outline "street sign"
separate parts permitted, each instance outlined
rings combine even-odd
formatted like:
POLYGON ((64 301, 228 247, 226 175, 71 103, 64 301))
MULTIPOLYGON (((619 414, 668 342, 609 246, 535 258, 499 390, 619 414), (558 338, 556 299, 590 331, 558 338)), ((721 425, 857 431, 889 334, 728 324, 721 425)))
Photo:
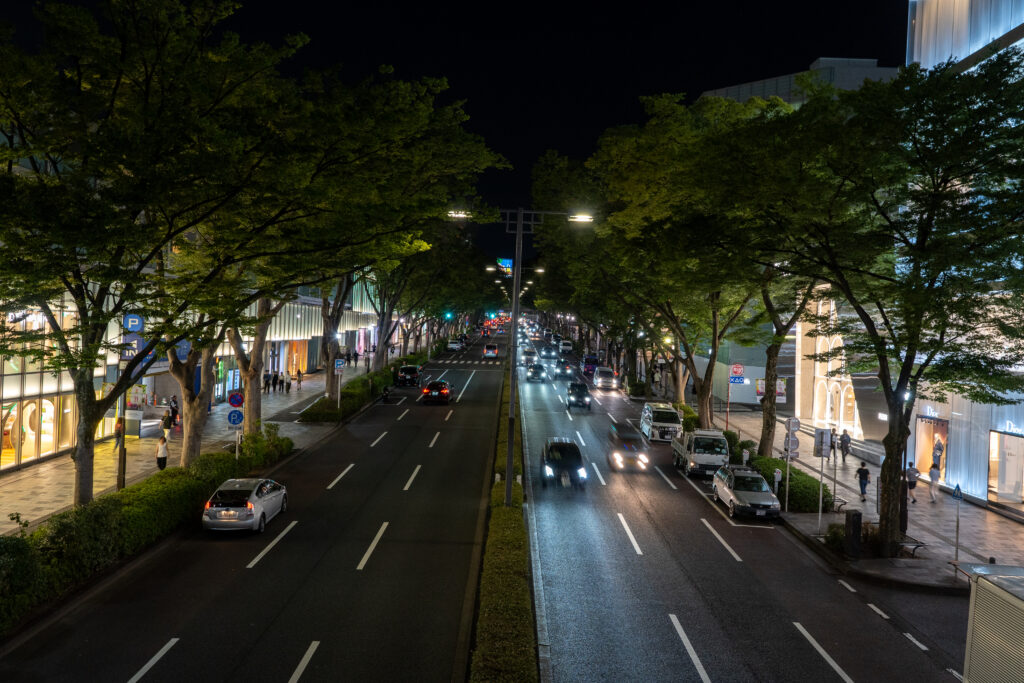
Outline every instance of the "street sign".
POLYGON ((793 453, 797 451, 799 447, 799 439, 794 436, 788 436, 784 442, 784 447, 788 452, 793 453))
POLYGON ((144 320, 142 316, 135 314, 126 314, 123 319, 123 327, 125 330, 134 332, 143 330, 144 320))
POLYGON ((244 415, 242 411, 238 410, 233 410, 228 413, 228 420, 229 424, 233 425, 237 425, 241 424, 244 420, 244 415))
POLYGON ((788 417, 785 422, 785 426, 788 433, 792 434, 800 430, 801 423, 799 419, 795 417, 788 417))
POLYGON ((345 359, 340 358, 335 360, 335 375, 343 375, 343 370, 345 363, 345 359))
POLYGON ((958 484, 955 488, 953 495, 954 499, 959 501, 963 500, 963 495, 959 485, 958 484))
POLYGON ((744 384, 745 378, 741 375, 739 376, 732 376, 728 379, 730 384, 744 384))
POLYGON ((244 403, 244 395, 240 392, 234 392, 230 394, 228 401, 230 405, 236 408, 242 407, 244 403))
POLYGON ((736 363, 731 365, 730 372, 731 376, 736 377, 742 377, 744 373, 744 365, 736 363))

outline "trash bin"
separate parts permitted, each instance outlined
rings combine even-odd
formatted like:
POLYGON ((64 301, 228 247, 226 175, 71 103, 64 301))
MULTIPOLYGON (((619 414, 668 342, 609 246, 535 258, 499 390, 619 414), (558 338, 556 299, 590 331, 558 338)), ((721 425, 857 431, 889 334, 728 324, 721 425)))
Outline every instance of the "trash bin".
POLYGON ((847 555, 852 558, 859 558, 861 554, 862 512, 856 509, 850 510, 845 510, 845 522, 844 549, 847 555))

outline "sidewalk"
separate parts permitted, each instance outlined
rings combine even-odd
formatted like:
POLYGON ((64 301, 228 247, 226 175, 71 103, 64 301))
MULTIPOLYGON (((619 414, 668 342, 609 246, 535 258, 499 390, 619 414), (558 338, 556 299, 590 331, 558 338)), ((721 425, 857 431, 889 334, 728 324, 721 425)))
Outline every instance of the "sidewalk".
MULTIPOLYGON (((925 559, 924 563, 914 560, 870 560, 850 564, 853 570, 892 581, 918 585, 937 582, 943 585, 954 572, 948 562, 954 560, 957 514, 957 503, 949 493, 937 490, 937 503, 930 502, 929 478, 924 473, 916 489, 917 503, 908 503, 908 536, 928 545, 916 551, 916 557, 925 559), (936 575, 930 583, 929 575, 936 575)), ((998 564, 1024 566, 1024 524, 969 503, 964 502, 959 505, 960 532, 959 561, 969 563, 988 563, 992 557, 998 564)), ((851 454, 843 464, 841 453, 837 462, 828 459, 824 463, 824 481, 839 497, 850 501, 844 509, 860 509, 865 522, 878 520, 877 488, 880 466, 867 462, 871 477, 865 502, 861 502, 855 472, 862 461, 851 454)), ((741 439, 759 440, 761 428, 761 411, 734 411, 730 412, 730 429, 740 432, 741 439)), ((784 520, 799 534, 811 539, 818 535, 818 515, 814 513, 783 513, 784 520)), ((821 461, 807 453, 811 445, 809 435, 801 434, 801 456, 792 463, 818 480, 821 461)), ((820 533, 824 535, 829 523, 844 523, 845 514, 822 514, 820 533)), ((775 449, 781 458, 784 434, 780 423, 775 432, 775 449)), ((855 450, 865 445, 855 442, 855 450)))
MULTIPOLYGON (((17 525, 7 517, 16 511, 33 527, 50 515, 71 507, 73 499, 74 465, 69 453, 19 470, 6 471, 0 475, 0 535, 16 531, 17 525)), ((282 390, 262 394, 262 421, 280 425, 280 435, 293 439, 295 449, 302 449, 315 443, 333 429, 335 425, 301 424, 296 421, 300 412, 325 394, 325 372, 304 375, 301 390, 294 381, 289 394, 282 390)), ((141 437, 128 437, 126 441, 126 482, 130 484, 140 481, 157 471, 155 456, 158 440, 162 433, 158 420, 144 420, 141 437)), ((235 442, 236 427, 228 423, 227 415, 233 409, 225 402, 213 407, 203 435, 202 453, 222 450, 235 442)), ((113 491, 116 483, 117 463, 113 438, 96 443, 94 461, 94 496, 113 491)), ((168 467, 176 466, 180 458, 182 443, 182 430, 181 426, 172 428, 168 444, 168 467)), ((343 385, 366 373, 365 365, 359 362, 359 367, 347 366, 343 376, 343 385)))

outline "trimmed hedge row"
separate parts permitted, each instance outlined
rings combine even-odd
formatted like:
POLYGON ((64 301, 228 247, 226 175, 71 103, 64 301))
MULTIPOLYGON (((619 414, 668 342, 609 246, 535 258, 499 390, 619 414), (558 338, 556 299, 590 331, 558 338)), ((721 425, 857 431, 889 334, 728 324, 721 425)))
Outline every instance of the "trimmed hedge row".
MULTIPOLYGON (((272 463, 292 451, 291 439, 278 437, 277 425, 263 425, 261 431, 244 437, 237 463, 233 454, 221 453, 203 454, 188 468, 168 468, 120 491, 101 496, 87 504, 52 516, 30 534, 23 530, 19 536, 0 536, 0 633, 5 635, 41 606, 60 599, 183 526, 198 524, 204 502, 225 479, 245 474, 272 463)), ((18 514, 10 517, 20 522, 18 514)))
MULTIPOLYGON (((819 481, 797 467, 790 468, 789 512, 818 512, 819 481)), ((783 478, 780 483, 778 495, 780 502, 784 502, 786 498, 785 488, 786 484, 786 463, 784 459, 773 458, 753 457, 749 464, 760 472, 771 486, 774 482, 774 470, 778 467, 783 473, 783 478)), ((823 510, 831 510, 833 494, 826 484, 823 491, 823 510)))

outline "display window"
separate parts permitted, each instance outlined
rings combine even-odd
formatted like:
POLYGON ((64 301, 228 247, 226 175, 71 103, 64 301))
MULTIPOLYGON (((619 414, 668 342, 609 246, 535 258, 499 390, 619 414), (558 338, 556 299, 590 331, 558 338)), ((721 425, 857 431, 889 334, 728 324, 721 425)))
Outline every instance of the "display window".
POLYGON ((1009 503, 1023 503, 1022 488, 1024 488, 1024 437, 1017 435, 994 431, 990 431, 988 489, 988 497, 990 501, 1009 503))
POLYGON ((941 418, 919 416, 917 420, 915 438, 915 452, 913 460, 917 469, 923 474, 928 473, 933 462, 938 462, 940 471, 940 482, 945 480, 949 426, 949 421, 941 418))
POLYGON ((0 404, 0 469, 11 467, 17 464, 17 446, 20 430, 18 404, 14 402, 0 404))

